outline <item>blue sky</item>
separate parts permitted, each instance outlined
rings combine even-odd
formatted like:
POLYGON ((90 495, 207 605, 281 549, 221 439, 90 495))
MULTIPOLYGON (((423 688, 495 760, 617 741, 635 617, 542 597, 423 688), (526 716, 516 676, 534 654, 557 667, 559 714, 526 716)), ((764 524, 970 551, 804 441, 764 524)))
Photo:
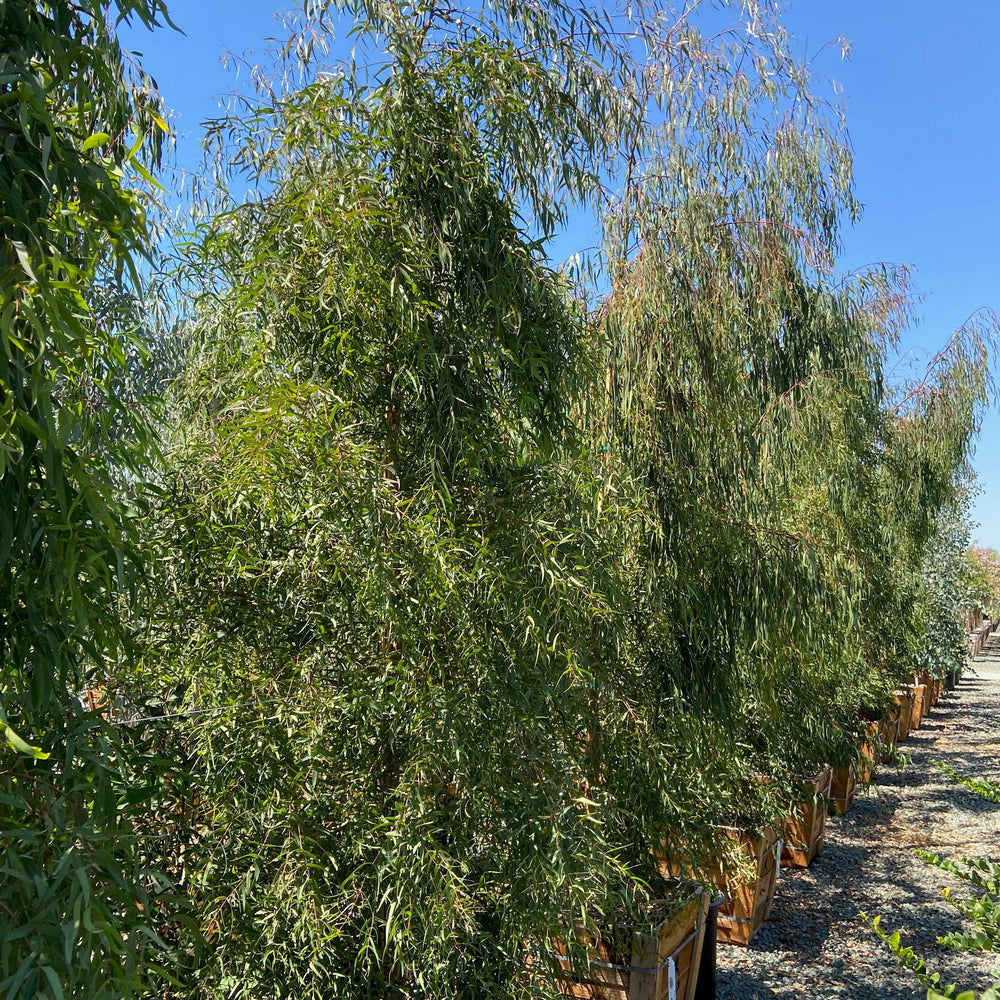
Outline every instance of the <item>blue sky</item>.
MULTIPOLYGON (((804 0, 787 8, 786 25, 797 36, 800 53, 816 53, 828 39, 842 34, 854 43, 849 61, 842 61, 830 49, 816 62, 841 82, 854 153, 857 194, 866 207, 861 221, 844 235, 844 268, 879 260, 914 266, 914 289, 924 295, 916 310, 921 322, 904 337, 902 349, 921 365, 977 308, 1000 308, 1000 111, 996 82, 996 40, 1000 35, 1000 5, 993 0, 969 0, 948 4, 920 0, 904 3, 897 0, 804 0)), ((1000 549, 1000 416, 993 411, 986 417, 974 461, 983 490, 972 516, 980 523, 974 535, 985 544, 1000 549)))
MULTIPOLYGON (((916 309, 919 321, 905 336, 901 347, 906 364, 921 366, 977 308, 1000 306, 1000 105, 997 98, 995 46, 1000 33, 1000 4, 993 0, 968 0, 947 4, 925 0, 802 0, 787 5, 784 22, 796 37, 796 52, 813 57, 816 74, 835 78, 841 85, 854 152, 857 194, 866 207, 860 223, 844 233, 844 269, 879 261, 913 265, 915 290, 924 296, 916 309), (841 60, 839 46, 828 44, 842 35, 853 44, 849 60, 841 60)), ((266 39, 285 35, 274 14, 280 0, 167 0, 172 17, 185 34, 125 30, 125 44, 143 53, 143 61, 175 113, 182 165, 195 166, 201 121, 218 114, 219 100, 234 88, 249 90, 247 72, 223 67, 223 53, 248 54, 251 61, 266 60, 266 39)), ((983 491, 974 508, 975 536, 983 543, 1000 549, 1000 416, 992 411, 985 421, 974 461, 983 491)))

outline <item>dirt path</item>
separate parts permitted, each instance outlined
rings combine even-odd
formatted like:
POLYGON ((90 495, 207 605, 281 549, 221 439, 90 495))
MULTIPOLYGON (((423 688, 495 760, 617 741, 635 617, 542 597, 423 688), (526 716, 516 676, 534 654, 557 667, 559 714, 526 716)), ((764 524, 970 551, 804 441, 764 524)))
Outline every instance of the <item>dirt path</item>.
POLYGON ((841 1000, 923 1000, 926 994, 911 974, 903 970, 859 914, 880 915, 885 929, 898 932, 946 982, 981 991, 1000 979, 1000 954, 973 955, 952 952, 937 944, 937 935, 963 927, 960 914, 939 895, 949 885, 961 897, 956 880, 919 859, 913 850, 921 846, 947 857, 974 856, 1000 860, 1000 806, 981 799, 950 779, 931 762, 940 759, 964 775, 1000 779, 1000 634, 990 637, 983 652, 970 665, 956 692, 945 692, 932 713, 901 747, 909 760, 900 771, 885 766, 871 790, 860 791, 848 816, 830 819, 824 848, 808 870, 783 870, 777 889, 772 917, 747 949, 719 945, 718 1000, 837 998, 841 1000))

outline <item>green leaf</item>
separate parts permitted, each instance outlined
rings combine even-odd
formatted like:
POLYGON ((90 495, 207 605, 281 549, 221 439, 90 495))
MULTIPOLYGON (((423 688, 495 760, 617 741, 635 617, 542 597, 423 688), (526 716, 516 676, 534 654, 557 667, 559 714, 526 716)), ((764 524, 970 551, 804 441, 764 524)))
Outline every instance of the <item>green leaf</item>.
POLYGON ((4 726, 5 737, 9 746, 16 751, 30 756, 37 760, 49 759, 50 754, 44 751, 39 747, 33 746, 28 743, 15 732, 8 724, 4 726))
POLYGON ((96 147, 101 146, 110 141, 110 134, 103 132, 99 132, 93 134, 86 139, 83 144, 82 149, 85 152, 96 147))

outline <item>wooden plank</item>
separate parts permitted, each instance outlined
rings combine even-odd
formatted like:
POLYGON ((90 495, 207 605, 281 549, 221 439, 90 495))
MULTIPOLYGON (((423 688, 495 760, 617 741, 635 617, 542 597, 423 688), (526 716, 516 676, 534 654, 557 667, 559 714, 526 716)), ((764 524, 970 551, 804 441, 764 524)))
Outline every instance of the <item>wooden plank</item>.
POLYGON ((587 968, 574 970, 566 955, 555 954, 550 957, 556 962, 559 989, 563 995, 586 1000, 669 1000, 670 959, 676 967, 677 1000, 693 1000, 709 902, 709 893, 698 890, 659 926, 647 931, 637 931, 632 933, 631 952, 627 959, 614 953, 607 941, 591 939, 588 943, 593 955, 587 968))

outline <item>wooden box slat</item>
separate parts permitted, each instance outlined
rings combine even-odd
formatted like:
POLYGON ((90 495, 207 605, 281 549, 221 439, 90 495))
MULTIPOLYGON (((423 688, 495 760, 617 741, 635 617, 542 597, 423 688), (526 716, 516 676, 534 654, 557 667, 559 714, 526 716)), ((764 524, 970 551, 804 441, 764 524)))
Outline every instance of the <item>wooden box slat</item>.
POLYGON ((867 784, 873 780, 878 765, 881 761, 881 754, 878 746, 878 742, 884 723, 871 721, 866 726, 866 738, 860 749, 859 760, 857 767, 856 780, 867 784))
POLYGON ((727 896, 726 902, 719 908, 717 918, 717 940, 746 947, 770 913, 776 887, 778 847, 778 831, 773 829, 766 829, 758 837, 745 830, 731 827, 722 829, 727 838, 738 845, 738 853, 752 863, 755 879, 749 882, 738 882, 738 873, 726 873, 718 863, 711 872, 714 884, 727 896))
POLYGON ((919 729, 925 715, 924 706, 926 691, 926 687, 921 684, 909 685, 912 696, 910 726, 911 732, 919 729))
POLYGON ((825 834, 826 822, 826 801, 829 797, 833 770, 827 765, 813 778, 803 783, 804 799, 795 805, 790 816, 786 819, 783 829, 782 863, 794 867, 807 867, 821 848, 825 834), (814 794, 818 797, 818 801, 811 801, 814 794))
POLYGON ((831 808, 839 815, 844 815, 850 808, 854 800, 856 785, 856 777, 853 765, 833 769, 829 802, 831 808))
POLYGON ((908 738, 911 725, 913 706, 913 695, 911 690, 903 689, 895 694, 895 702, 899 709, 897 728, 897 742, 903 742, 908 738))
POLYGON ((675 963, 676 1000, 694 1000, 709 905, 709 893, 698 890, 662 924, 649 932, 633 931, 631 956, 627 957, 613 950, 604 940, 588 942, 593 955, 585 968, 574 968, 569 959, 562 955, 553 955, 558 967, 557 974, 560 991, 565 995, 583 1000, 671 1000, 669 988, 669 959, 675 963))

